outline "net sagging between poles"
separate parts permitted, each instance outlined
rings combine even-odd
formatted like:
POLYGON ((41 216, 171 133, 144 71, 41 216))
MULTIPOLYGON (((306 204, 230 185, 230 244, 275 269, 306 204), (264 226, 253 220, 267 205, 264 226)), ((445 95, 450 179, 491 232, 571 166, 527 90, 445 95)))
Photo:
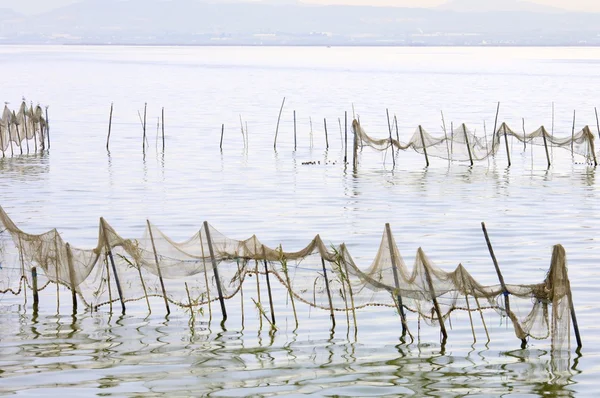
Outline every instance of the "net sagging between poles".
POLYGON ((40 147, 44 148, 44 133, 47 129, 47 125, 46 120, 43 115, 43 109, 38 105, 34 107, 33 103, 29 108, 23 100, 17 112, 11 110, 5 104, 0 120, 0 151, 3 153, 10 151, 14 152, 18 147, 21 152, 24 144, 29 145, 29 141, 33 139, 36 149, 39 141, 40 147))
POLYGON ((422 155, 426 151, 427 155, 453 161, 467 162, 480 161, 508 149, 507 140, 512 137, 522 143, 543 147, 548 149, 555 148, 562 148, 585 158, 588 163, 597 163, 597 156, 595 150, 594 135, 588 126, 566 137, 558 137, 550 133, 542 126, 533 132, 520 134, 510 129, 506 123, 502 123, 489 138, 485 133, 478 136, 463 123, 438 137, 432 135, 422 127, 418 126, 408 142, 404 143, 392 137, 381 139, 376 139, 368 135, 357 120, 354 120, 352 125, 353 131, 358 140, 359 146, 368 146, 379 151, 385 151, 392 147, 399 150, 407 150, 411 148, 422 155))
POLYGON ((145 301, 150 311, 150 297, 163 297, 166 303, 192 309, 219 300, 219 287, 225 300, 237 295, 247 275, 265 272, 262 264, 286 289, 291 300, 324 310, 350 313, 373 306, 397 307, 401 299, 403 309, 416 313, 428 323, 439 325, 448 319, 454 311, 467 311, 474 314, 490 308, 511 319, 517 338, 552 339, 553 349, 559 349, 569 341, 571 296, 564 248, 560 245, 554 245, 549 272, 541 283, 524 285, 515 284, 487 286, 479 284, 461 264, 448 273, 435 265, 419 247, 412 269, 408 267, 398 249, 387 223, 377 254, 369 267, 360 267, 353 259, 345 245, 326 245, 318 234, 302 251, 286 252, 281 248, 268 248, 254 236, 242 241, 230 239, 206 223, 188 240, 176 243, 149 221, 141 239, 122 238, 104 219, 100 219, 98 244, 90 250, 71 247, 55 229, 39 235, 28 234, 19 229, 0 206, 0 293, 20 294, 22 281, 31 289, 33 285, 32 268, 37 269, 39 293, 58 283, 74 291, 87 308, 95 309, 107 307, 117 309, 132 301, 145 301), (528 307, 524 313, 508 312, 503 300, 505 294, 522 301, 520 309, 528 307))

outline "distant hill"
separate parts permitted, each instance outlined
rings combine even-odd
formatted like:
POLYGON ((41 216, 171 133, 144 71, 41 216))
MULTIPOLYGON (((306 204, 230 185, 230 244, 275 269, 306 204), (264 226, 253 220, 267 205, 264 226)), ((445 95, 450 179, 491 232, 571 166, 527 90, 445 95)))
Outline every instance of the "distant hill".
POLYGON ((520 0, 451 0, 437 7, 440 10, 447 10, 461 12, 495 12, 499 11, 543 13, 567 13, 564 9, 557 8, 520 0))
POLYGON ((317 6, 298 3, 294 0, 282 2, 235 2, 183 0, 86 0, 37 15, 13 18, 11 23, 0 23, 0 42, 26 43, 162 44, 168 44, 335 45, 548 45, 600 44, 600 28, 597 23, 600 14, 567 12, 516 0, 454 0, 443 7, 433 9, 417 8, 350 6, 317 6))

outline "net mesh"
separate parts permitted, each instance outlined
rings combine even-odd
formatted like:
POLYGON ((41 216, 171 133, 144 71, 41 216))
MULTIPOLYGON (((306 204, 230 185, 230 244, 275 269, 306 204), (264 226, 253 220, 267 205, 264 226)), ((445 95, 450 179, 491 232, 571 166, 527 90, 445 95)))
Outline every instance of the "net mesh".
POLYGON ((150 309, 149 297, 160 297, 177 306, 193 308, 219 299, 219 288, 225 300, 238 295, 246 276, 266 271, 285 287, 291 299, 316 308, 331 311, 354 311, 372 306, 398 307, 416 313, 429 324, 436 325, 446 321, 454 311, 480 312, 491 308, 511 320, 518 338, 550 339, 554 348, 561 349, 569 339, 571 295, 564 247, 554 245, 549 272, 541 283, 527 285, 485 286, 477 282, 460 263, 451 273, 437 267, 420 247, 417 251, 412 269, 408 267, 397 247, 390 228, 387 224, 377 253, 369 267, 361 268, 354 260, 344 244, 327 246, 318 234, 302 251, 286 252, 280 247, 270 249, 253 236, 245 240, 230 239, 206 223, 188 240, 176 243, 149 221, 142 236, 137 239, 128 239, 120 236, 104 219, 100 219, 97 246, 90 249, 74 248, 64 241, 55 229, 39 235, 28 234, 19 229, 0 206, 0 293, 20 294, 23 280, 30 289, 33 285, 32 268, 37 268, 39 292, 51 285, 59 284, 75 291, 85 306, 95 309, 107 306, 111 309, 120 302, 145 301, 150 309), (517 314, 507 309, 505 297, 510 295, 513 300, 520 299, 519 309, 529 308, 523 313, 517 314))
POLYGON ((5 104, 0 120, 0 151, 14 153, 17 149, 22 153, 23 146, 29 147, 29 141, 33 140, 33 146, 37 149, 38 142, 43 149, 44 143, 45 131, 47 131, 47 125, 46 120, 43 115, 43 110, 41 106, 32 104, 28 107, 24 100, 20 106, 17 112, 11 110, 5 104))
POLYGON ((547 150, 554 148, 562 148, 570 151, 585 158, 587 162, 596 164, 597 156, 595 152, 594 136, 588 125, 566 137, 558 137, 551 134, 542 126, 533 132, 520 134, 512 130, 506 123, 502 123, 490 138, 485 133, 478 137, 464 123, 456 127, 452 127, 449 131, 444 130, 443 135, 439 137, 435 137, 422 127, 418 126, 409 141, 405 143, 393 138, 391 134, 389 138, 377 139, 368 135, 357 120, 354 120, 352 125, 354 133, 360 147, 367 146, 379 151, 385 151, 391 148, 402 150, 412 149, 419 153, 434 157, 461 162, 480 161, 496 155, 500 150, 508 150, 508 139, 513 138, 522 143, 543 147, 547 150))

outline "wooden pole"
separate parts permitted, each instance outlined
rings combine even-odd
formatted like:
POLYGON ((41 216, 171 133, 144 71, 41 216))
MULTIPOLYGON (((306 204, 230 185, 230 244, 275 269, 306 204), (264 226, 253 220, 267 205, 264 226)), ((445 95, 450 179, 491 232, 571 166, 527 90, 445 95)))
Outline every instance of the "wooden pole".
MULTIPOLYGON (((358 164, 358 135, 355 126, 354 122, 353 125, 353 170, 356 171, 358 164)), ((356 125, 359 126, 359 124, 356 125)))
MULTIPOLYGON (((388 125, 389 135, 390 145, 391 155, 393 162, 393 166, 395 167, 394 147, 393 143, 392 134, 392 129, 390 121, 389 112, 387 108, 386 109, 387 121, 388 125)), ((356 136, 356 131, 355 134, 356 136)))
MULTIPOLYGON (((355 305, 352 286, 350 282, 349 274, 348 271, 347 262, 344 260, 342 260, 344 264, 344 268, 345 270, 348 287, 350 295, 352 308, 353 318, 355 329, 355 337, 357 333, 357 327, 356 316, 355 305)), ((346 249, 344 244, 343 243, 340 247, 340 252, 343 253, 346 249)))
POLYGON ((227 314, 223 297, 221 283, 219 276, 217 264, 212 244, 208 222, 204 221, 204 226, 208 245, 212 263, 214 275, 220 302, 223 318, 222 322, 225 322, 227 319, 227 314))
POLYGON ((496 145, 496 133, 498 117, 499 116, 500 102, 498 102, 494 125, 493 137, 492 146, 492 152, 495 154, 494 146, 496 145))
POLYGON ((11 134, 10 121, 7 126, 8 130, 8 134, 10 146, 11 152, 11 157, 15 156, 14 155, 13 145, 13 141, 11 137, 11 134))
POLYGON ((69 243, 66 243, 67 260, 69 272, 70 284, 72 295, 73 313, 77 313, 77 300, 76 283, 75 272, 73 264, 72 253, 71 248, 69 243))
MULTIPOLYGON (((20 136, 18 124, 15 123, 15 128, 19 145, 20 152, 21 156, 23 154, 22 141, 21 137, 20 136)), ((14 112, 13 110, 13 114, 14 116, 14 112)), ((15 120, 16 122, 16 118, 15 116, 15 120)))
POLYGON ((396 115, 394 115, 394 119, 395 129, 396 134, 398 143, 399 143, 399 132, 397 119, 396 115))
POLYGON ((329 148, 328 137, 327 125, 326 118, 324 118, 324 128, 326 143, 326 149, 328 149, 329 148))
MULTIPOLYGON (((487 231, 486 227, 484 222, 481 222, 482 228, 489 251, 496 270, 497 275, 503 291, 504 298, 506 310, 508 317, 512 320, 510 315, 511 315, 509 296, 509 293, 506 287, 503 276, 499 267, 498 262, 495 256, 487 231)), ((521 347, 524 348, 526 347, 526 339, 521 339, 522 344, 521 347)))
POLYGON ((48 110, 48 106, 46 106, 45 109, 45 113, 46 117, 45 121, 47 137, 48 147, 49 150, 50 148, 50 132, 49 123, 48 110))
POLYGON ((202 242, 202 230, 200 230, 199 233, 200 244, 203 266, 203 268, 205 280, 207 296, 207 301, 209 313, 209 322, 213 321, 212 320, 212 309, 211 302, 210 289, 207 271, 206 266, 204 247, 203 243, 202 242))
POLYGON ((220 143, 220 150, 222 151, 223 138, 224 134, 224 124, 222 124, 221 136, 220 143))
POLYGON ((264 245, 262 247, 262 252, 265 272, 268 292, 271 315, 272 324, 275 325, 275 318, 273 301, 271 288, 269 275, 268 264, 266 256, 266 253, 264 245))
POLYGON ((321 257, 323 274, 324 276, 325 284, 327 292, 330 309, 330 314, 332 322, 332 326, 334 329, 336 324, 335 320, 334 309, 332 301, 331 293, 329 285, 325 263, 323 257, 321 257))
POLYGON ((567 297, 569 301, 570 311, 572 321, 577 343, 577 350, 579 351, 582 347, 582 342, 580 334, 572 297, 572 293, 570 285, 570 281, 568 277, 566 268, 567 267, 563 268, 564 275, 564 279, 566 283, 567 287, 566 291, 567 297))
POLYGON ((542 127, 542 134, 545 150, 546 155, 547 159, 548 167, 549 169, 551 165, 551 162, 547 144, 547 137, 546 139, 547 132, 543 126, 542 127))
POLYGON ((296 112, 294 109, 293 114, 294 132, 294 151, 296 151, 297 147, 297 142, 296 125, 296 112))
POLYGON ((508 167, 512 166, 511 165, 510 153, 509 148, 507 137, 506 128, 506 124, 503 123, 502 128, 503 126, 503 130, 504 136, 506 149, 508 162, 508 167))
POLYGON ((344 131, 345 143, 344 147, 345 151, 344 159, 344 163, 347 164, 347 140, 347 111, 345 111, 345 123, 344 125, 345 127, 344 131))
POLYGON ((32 278, 33 302, 33 305, 34 311, 38 311, 37 310, 39 304, 38 285, 37 272, 37 268, 33 266, 31 270, 32 278))
POLYGON ((167 295, 162 274, 160 267, 158 256, 153 236, 152 229, 150 222, 147 219, 147 225, 150 237, 154 255, 156 265, 162 292, 167 314, 168 316, 170 313, 170 309, 167 295))
POLYGON ((398 305, 398 309, 400 314, 402 326, 402 336, 404 337, 409 331, 404 310, 400 288, 395 254, 393 246, 393 241, 390 224, 386 222, 385 227, 387 235, 389 249, 390 253, 395 285, 397 290, 396 295, 398 305))
POLYGON ((426 145, 424 138, 424 135, 423 130, 421 125, 419 125, 419 130, 423 148, 425 158, 426 162, 426 167, 429 167, 429 163, 426 145))
POLYGON ((147 107, 147 103, 145 103, 144 110, 142 127, 143 129, 143 153, 145 154, 146 133, 146 125, 147 107))
POLYGON ((278 132, 280 121, 281 116, 285 101, 285 97, 284 97, 282 102, 278 117, 275 135, 274 144, 274 149, 276 152, 276 148, 278 132))
POLYGON ((524 118, 522 118, 522 123, 523 137, 524 149, 524 153, 526 150, 526 137, 525 122, 524 118))
POLYGON ((450 150, 448 142, 448 138, 446 128, 445 120, 444 116, 443 111, 439 111, 441 112, 442 121, 442 125, 444 133, 446 143, 448 160, 450 160, 450 150))
POLYGON ((164 123, 164 107, 162 107, 161 114, 161 119, 162 137, 162 150, 164 153, 165 147, 165 132, 164 123))
MULTIPOLYGON (((3 136, 2 126, 0 123, 0 148, 2 151, 2 156, 5 157, 5 151, 4 147, 3 136)), ((9 138, 10 140, 10 137, 9 138)))
POLYGON ((574 136, 575 128, 576 116, 576 112, 574 109, 573 116, 572 133, 571 149, 571 153, 573 157, 574 149, 574 136))
POLYGON ((471 149, 469 141, 468 136, 466 129, 466 125, 464 123, 462 124, 464 136, 466 144, 468 151, 470 161, 470 165, 473 166, 473 161, 471 149))
POLYGON ((108 152, 109 150, 109 143, 110 139, 112 122, 113 108, 114 105, 111 101, 111 105, 109 117, 109 122, 107 139, 106 148, 108 152))
MULTIPOLYGON (((105 220, 101 217, 100 221, 102 227, 106 249, 109 257, 113 272, 122 308, 122 313, 125 314, 126 309, 122 291, 120 283, 113 256, 111 249, 109 245, 108 238, 106 234, 106 224, 105 220)), ((110 279, 108 279, 109 287, 110 285, 110 279)), ((112 303, 112 299, 110 302, 112 303)))
POLYGON ((442 335, 442 344, 444 344, 447 338, 447 332, 444 323, 443 317, 441 311, 433 285, 432 279, 430 274, 428 265, 425 264, 423 260, 423 252, 419 247, 419 255, 423 264, 424 269, 426 278, 431 295, 431 296, 438 319, 442 335))
POLYGON ((597 129, 599 138, 600 138, 600 122, 599 120, 597 108, 595 106, 594 110, 595 108, 595 113, 597 125, 597 129))

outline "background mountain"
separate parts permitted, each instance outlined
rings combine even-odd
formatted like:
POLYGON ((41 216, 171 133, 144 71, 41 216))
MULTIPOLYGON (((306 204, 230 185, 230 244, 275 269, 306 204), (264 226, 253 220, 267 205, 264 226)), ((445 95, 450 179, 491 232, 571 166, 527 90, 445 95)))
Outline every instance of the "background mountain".
POLYGON ((600 28, 596 22, 600 14, 568 12, 517 0, 456 0, 435 9, 415 8, 353 6, 318 6, 302 4, 292 0, 281 2, 217 2, 190 0, 86 0, 35 15, 23 16, 10 11, 0 14, 0 43, 82 43, 105 44, 236 44, 267 45, 359 45, 555 45, 600 44, 600 28))

